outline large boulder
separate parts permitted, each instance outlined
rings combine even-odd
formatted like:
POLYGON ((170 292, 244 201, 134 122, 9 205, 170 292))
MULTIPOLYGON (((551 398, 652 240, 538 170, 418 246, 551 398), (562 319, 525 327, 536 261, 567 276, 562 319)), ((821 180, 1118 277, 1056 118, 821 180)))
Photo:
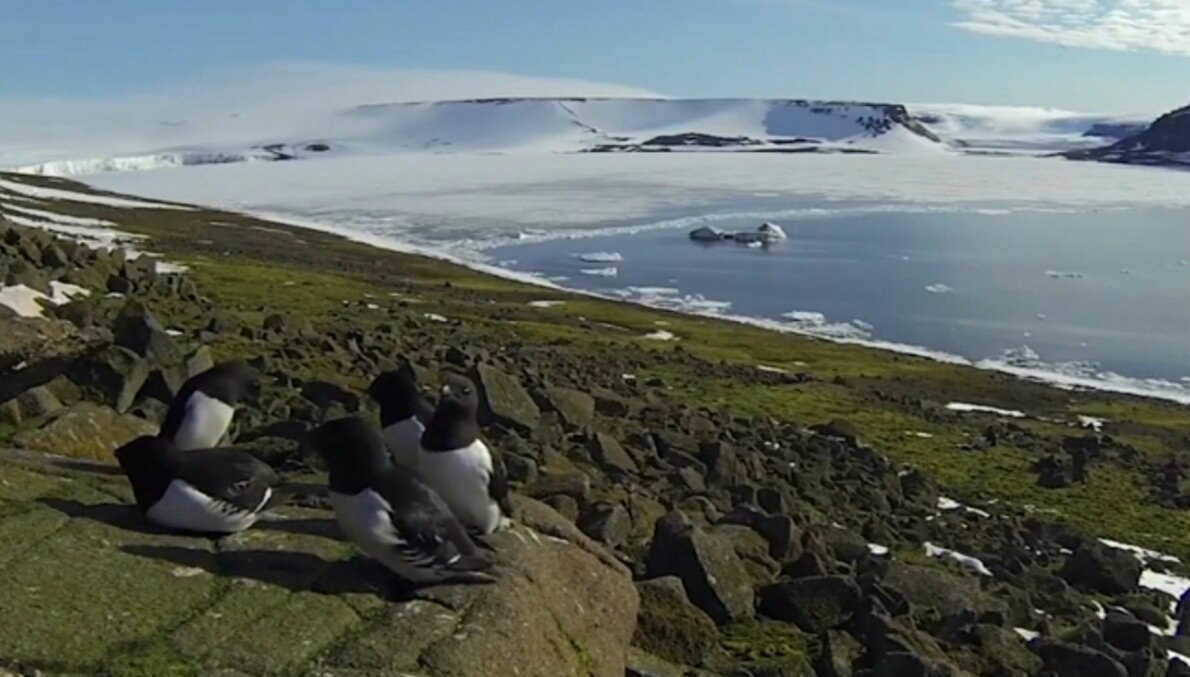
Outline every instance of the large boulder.
POLYGON ((645 561, 648 577, 675 576, 681 580, 691 601, 705 612, 719 625, 752 616, 754 609, 754 591, 752 579, 729 540, 699 529, 681 512, 674 510, 658 521, 655 527, 653 539, 645 561))
POLYGON ((5 402, 32 388, 46 383, 68 370, 72 363, 96 352, 109 344, 111 337, 106 330, 95 327, 80 329, 66 321, 12 319, 0 319, 0 402, 5 402))
POLYGON ((177 344, 151 312, 140 301, 130 300, 122 307, 113 324, 112 331, 117 345, 124 347, 158 364, 173 365, 181 361, 182 353, 177 344))
POLYGON ((1041 638, 1031 643, 1030 647, 1043 661, 1045 670, 1057 677, 1128 677, 1128 673, 1124 666, 1112 658, 1092 648, 1049 638, 1041 638))
POLYGON ((1106 547, 1093 542, 1089 542, 1084 544, 1070 556, 1061 571, 1061 577, 1074 586, 1111 595, 1131 592, 1137 589, 1143 566, 1132 554, 1125 551, 1106 547))
POLYGON ((150 372, 148 362, 126 347, 112 346, 92 357, 74 364, 69 374, 72 381, 82 388, 89 390, 97 394, 107 403, 121 413, 128 411, 148 379, 150 372))
POLYGON ((590 451, 593 458, 599 466, 607 472, 618 475, 633 474, 640 472, 637 464, 620 443, 613 437, 603 432, 599 432, 594 435, 590 445, 590 451))
POLYGON ((761 590, 761 612, 772 618, 794 623, 807 633, 819 633, 842 626, 852 619, 862 606, 863 594, 855 579, 843 576, 825 576, 804 578, 776 583, 761 590))
POLYGON ((111 460, 113 451, 139 436, 157 434, 157 427, 141 418, 120 414, 111 408, 88 402, 81 402, 68 408, 59 416, 43 428, 18 435, 15 440, 18 446, 26 449, 65 456, 103 460, 111 460))
POLYGON ((690 602, 681 580, 676 577, 668 576, 641 582, 636 585, 640 596, 640 609, 633 644, 657 656, 680 664, 693 665, 701 664, 715 649, 718 641, 718 631, 712 619, 690 602))
POLYGON ((454 676, 501 673, 547 677, 581 674, 617 676, 625 674, 629 645, 635 630, 639 598, 628 571, 607 552, 542 503, 518 498, 515 505, 520 524, 550 538, 527 538, 523 528, 498 533, 490 539, 498 554, 499 580, 493 585, 436 587, 422 591, 414 601, 398 603, 385 622, 372 628, 368 636, 359 639, 369 647, 367 652, 347 650, 334 659, 341 667, 359 670, 353 674, 394 674, 398 672, 454 676))
POLYGON ((481 363, 476 366, 473 374, 481 395, 481 416, 486 420, 525 432, 531 432, 540 421, 540 410, 531 397, 514 377, 488 364, 481 363))
POLYGON ((555 411, 565 423, 578 427, 589 425, 593 421, 595 414, 595 400, 591 395, 577 390, 561 387, 552 387, 545 390, 545 397, 549 407, 555 411))

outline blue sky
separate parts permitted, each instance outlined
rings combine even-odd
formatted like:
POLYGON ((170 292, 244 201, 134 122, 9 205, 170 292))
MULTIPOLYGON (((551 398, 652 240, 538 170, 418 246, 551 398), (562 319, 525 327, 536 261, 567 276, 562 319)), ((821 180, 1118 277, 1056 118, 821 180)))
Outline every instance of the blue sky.
POLYGON ((640 0, 285 0, 166 2, 158 0, 108 0, 104 2, 0 0, 0 98, 113 96, 149 91, 223 68, 294 59, 385 67, 477 69, 618 83, 676 96, 760 96, 1039 105, 1098 111, 1146 113, 1174 108, 1190 99, 1190 3, 1183 0, 640 0))

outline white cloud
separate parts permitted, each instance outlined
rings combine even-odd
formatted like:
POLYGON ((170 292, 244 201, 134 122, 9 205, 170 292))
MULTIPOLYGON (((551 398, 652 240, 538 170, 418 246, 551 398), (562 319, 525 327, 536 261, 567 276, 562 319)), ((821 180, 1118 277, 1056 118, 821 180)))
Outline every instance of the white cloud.
POLYGON ((963 14, 963 19, 954 25, 967 30, 992 35, 1021 38, 1067 46, 1119 50, 1152 50, 1169 54, 1190 55, 1190 0, 951 0, 952 5, 963 14))

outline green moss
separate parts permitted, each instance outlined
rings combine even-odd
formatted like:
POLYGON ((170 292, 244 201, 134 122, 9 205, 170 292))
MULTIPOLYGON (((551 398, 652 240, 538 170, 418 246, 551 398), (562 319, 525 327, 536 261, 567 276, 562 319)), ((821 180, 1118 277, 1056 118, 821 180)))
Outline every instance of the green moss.
POLYGON ((787 674, 800 674, 801 670, 808 669, 812 648, 807 637, 793 625, 777 622, 746 622, 727 626, 722 629, 721 649, 732 664, 750 670, 767 672, 780 670, 787 674))
POLYGON ((112 653, 99 673, 105 677, 191 677, 200 674, 198 667, 177 653, 165 641, 153 641, 119 646, 112 653))

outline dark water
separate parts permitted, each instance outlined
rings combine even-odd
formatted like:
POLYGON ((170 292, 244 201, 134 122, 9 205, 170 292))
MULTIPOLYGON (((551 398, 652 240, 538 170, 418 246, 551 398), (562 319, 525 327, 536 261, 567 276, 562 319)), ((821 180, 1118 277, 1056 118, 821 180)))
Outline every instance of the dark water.
MULTIPOLYGON (((1190 211, 1153 209, 1071 213, 1040 212, 862 213, 779 220, 790 240, 766 249, 753 249, 730 243, 704 245, 687 240, 687 229, 666 229, 633 234, 509 246, 489 251, 494 260, 516 260, 508 268, 566 277, 565 286, 607 292, 633 287, 673 287, 683 294, 730 302, 730 314, 776 319, 793 310, 823 313, 829 323, 858 322, 875 339, 922 346, 974 359, 991 358, 1026 345, 1048 363, 1094 362, 1102 369, 1133 377, 1178 381, 1190 374, 1190 211), (573 255, 590 252, 618 252, 624 260, 613 263, 585 263, 573 255), (616 266, 617 277, 586 276, 579 270, 616 266), (926 287, 944 285, 951 290, 933 294, 926 287)), ((754 230, 760 219, 715 222, 724 230, 754 230)))

